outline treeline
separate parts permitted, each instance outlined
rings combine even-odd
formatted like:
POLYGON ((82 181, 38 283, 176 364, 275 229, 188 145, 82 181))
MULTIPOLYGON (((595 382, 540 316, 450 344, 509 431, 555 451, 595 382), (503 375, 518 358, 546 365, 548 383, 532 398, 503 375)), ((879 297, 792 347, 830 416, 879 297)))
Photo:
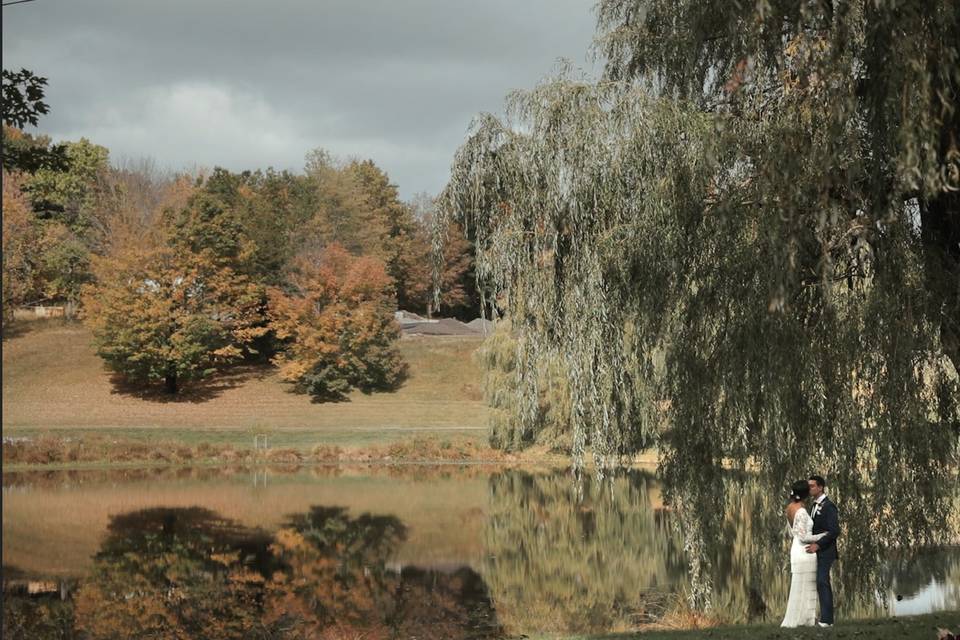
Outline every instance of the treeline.
POLYGON ((474 318, 479 312, 473 272, 472 243, 458 230, 436 277, 431 257, 432 200, 425 195, 404 203, 385 172, 369 160, 337 160, 321 149, 309 153, 303 173, 269 169, 236 173, 221 168, 192 174, 170 174, 147 162, 111 164, 108 149, 85 140, 54 145, 46 136, 33 136, 4 125, 3 216, 3 323, 12 321, 14 308, 34 304, 59 304, 77 312, 93 331, 99 356, 128 382, 163 385, 173 394, 188 382, 210 376, 233 362, 268 359, 280 366, 283 378, 319 399, 337 398, 352 388, 368 390, 391 388, 402 379, 403 365, 393 343, 399 333, 392 314, 398 309, 474 318), (440 309, 432 307, 434 277, 441 280, 440 309))

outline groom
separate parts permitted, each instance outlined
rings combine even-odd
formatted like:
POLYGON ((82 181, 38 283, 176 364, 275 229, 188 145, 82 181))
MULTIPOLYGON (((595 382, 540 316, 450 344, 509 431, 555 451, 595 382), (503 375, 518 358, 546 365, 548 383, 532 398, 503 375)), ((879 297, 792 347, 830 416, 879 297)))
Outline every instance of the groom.
POLYGON ((827 532, 818 542, 808 545, 805 551, 817 554, 817 573, 816 580, 820 609, 820 620, 818 624, 822 627, 832 626, 834 621, 832 588, 830 581, 830 569, 837 557, 836 541, 840 533, 837 507, 828 498, 825 493, 826 481, 821 475, 813 475, 809 477, 810 497, 815 501, 812 514, 814 534, 827 532))

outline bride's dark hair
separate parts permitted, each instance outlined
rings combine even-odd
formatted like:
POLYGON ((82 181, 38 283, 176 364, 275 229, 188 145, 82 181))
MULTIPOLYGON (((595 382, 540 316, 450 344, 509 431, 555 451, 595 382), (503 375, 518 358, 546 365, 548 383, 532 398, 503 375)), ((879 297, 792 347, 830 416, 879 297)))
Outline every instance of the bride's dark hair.
POLYGON ((793 483, 791 490, 790 497, 795 503, 801 501, 807 498, 810 492, 808 481, 804 480, 798 480, 793 483))

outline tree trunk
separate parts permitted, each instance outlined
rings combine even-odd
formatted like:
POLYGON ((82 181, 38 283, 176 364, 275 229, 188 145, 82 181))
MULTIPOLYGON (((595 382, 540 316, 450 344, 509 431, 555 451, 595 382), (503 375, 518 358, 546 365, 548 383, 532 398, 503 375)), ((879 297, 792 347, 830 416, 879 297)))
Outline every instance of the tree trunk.
POLYGON ((921 207, 921 236, 924 248, 927 290, 933 293, 934 314, 939 320, 942 348, 960 373, 960 193, 949 192, 941 194, 921 207))
MULTIPOLYGON (((921 206, 921 238, 924 246, 927 287, 935 295, 934 304, 939 303, 939 320, 942 348, 953 364, 956 372, 960 374, 960 192, 954 190, 942 192, 921 206)), ((960 97, 960 86, 954 73, 940 72, 944 57, 942 42, 953 43, 960 32, 956 23, 948 22, 944 31, 945 40, 932 40, 928 47, 927 66, 931 79, 931 95, 941 97, 931 103, 933 122, 941 118, 937 153, 939 162, 945 169, 951 166, 956 169, 956 159, 951 157, 956 152, 960 131, 960 109, 955 108, 960 97), (954 105, 950 110, 944 105, 954 105)), ((952 186, 957 187, 954 177, 952 186)))
POLYGON ((172 394, 176 394, 178 391, 178 380, 177 375, 174 371, 166 374, 165 379, 165 385, 167 393, 172 394))

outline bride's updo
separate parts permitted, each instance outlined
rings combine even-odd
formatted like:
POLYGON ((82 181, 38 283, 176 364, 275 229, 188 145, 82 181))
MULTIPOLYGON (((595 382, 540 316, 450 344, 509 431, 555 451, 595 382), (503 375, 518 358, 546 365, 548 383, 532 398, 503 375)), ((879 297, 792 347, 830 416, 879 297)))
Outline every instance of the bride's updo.
POLYGON ((805 480, 798 480, 792 484, 790 496, 791 500, 795 502, 799 502, 804 500, 809 497, 809 483, 805 480))

